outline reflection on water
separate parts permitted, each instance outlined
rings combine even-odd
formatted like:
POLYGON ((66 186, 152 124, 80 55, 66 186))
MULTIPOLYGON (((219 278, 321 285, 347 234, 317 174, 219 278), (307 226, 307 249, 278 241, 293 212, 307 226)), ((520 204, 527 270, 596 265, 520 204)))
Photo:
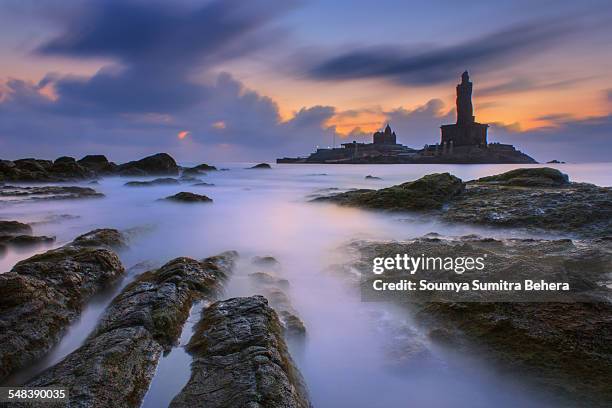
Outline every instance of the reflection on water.
MULTIPOLYGON (((104 199, 0 204, 0 218, 34 223, 35 235, 54 235, 60 245, 93 228, 112 227, 131 231, 130 248, 119 254, 125 265, 130 266, 146 261, 159 265, 177 256, 188 256, 200 259, 230 249, 238 250, 244 258, 226 289, 226 297, 254 293, 245 276, 254 269, 247 261, 254 255, 273 255, 281 262, 283 277, 292 282, 288 294, 307 327, 307 342, 291 349, 308 385, 314 405, 318 407, 385 407, 409 405, 434 407, 545 406, 537 396, 494 371, 475 356, 462 356, 429 344, 409 320, 406 312, 386 303, 360 303, 359 295, 341 278, 327 272, 330 265, 346 261, 346 255, 338 249, 348 240, 356 238, 381 239, 405 239, 433 232, 452 235, 476 234, 500 236, 529 236, 525 231, 503 231, 470 226, 444 224, 429 217, 383 214, 325 204, 308 204, 304 198, 324 189, 379 188, 415 179, 425 174, 448 171, 466 180, 501 172, 519 166, 503 165, 384 165, 368 166, 282 165, 270 170, 245 170, 243 165, 229 165, 231 171, 209 173, 201 179, 216 186, 197 187, 188 185, 135 188, 124 187, 125 179, 117 178, 104 179, 95 188, 107 195, 104 199), (186 205, 155 201, 180 191, 190 191, 207 195, 214 200, 214 204, 186 205), (365 180, 367 174, 382 178, 378 180, 365 180)), ((153 386, 145 400, 144 407, 165 406, 188 379, 190 357, 179 347, 161 359, 153 386)), ((38 371, 56 362, 81 344, 93 327, 113 294, 96 297, 52 353, 33 370, 38 371)), ((610 164, 595 165, 556 165, 574 180, 610 186, 610 164)), ((20 253, 8 252, 0 261, 0 270, 9 270, 14 263, 31 255, 29 251, 20 253)), ((181 338, 181 347, 189 340, 193 324, 199 319, 199 306, 194 308, 181 338)), ((31 370, 20 374, 26 377, 32 374, 31 370)), ((123 284, 134 278, 130 273, 123 284)))

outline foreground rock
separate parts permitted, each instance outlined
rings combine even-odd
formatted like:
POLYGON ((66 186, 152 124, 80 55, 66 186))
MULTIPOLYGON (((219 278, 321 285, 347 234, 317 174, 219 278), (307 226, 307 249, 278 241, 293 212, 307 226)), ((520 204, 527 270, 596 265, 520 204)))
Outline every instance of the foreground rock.
POLYGON ((216 303, 203 311, 203 317, 196 327, 196 330, 186 349, 194 356, 191 378, 181 392, 171 402, 170 407, 176 408, 201 406, 209 408, 234 407, 301 408, 311 407, 301 375, 293 363, 284 340, 280 323, 276 314, 268 305, 266 299, 261 296, 255 296, 244 298, 235 298, 216 303))
POLYGON ((115 283, 124 273, 124 269, 117 255, 107 248, 84 246, 75 241, 66 246, 45 252, 17 263, 10 272, 0 274, 0 381, 13 372, 30 364, 39 359, 51 349, 59 340, 68 326, 80 315, 84 303, 95 293, 115 283))
POLYGON ((567 175, 550 168, 515 169, 499 175, 487 177, 466 183, 448 173, 427 175, 415 181, 379 190, 356 190, 317 198, 312 201, 326 201, 348 206, 395 211, 418 211, 427 210, 436 212, 446 221, 482 224, 506 227, 515 227, 562 232, 584 237, 592 237, 612 235, 612 188, 580 183, 569 182, 567 175))
POLYGON ((27 187, 6 185, 0 187, 0 197, 5 197, 11 200, 53 200, 72 199, 95 198, 104 197, 104 194, 98 192, 92 188, 72 186, 57 186, 27 187))
POLYGON ((131 181, 124 184, 125 186, 132 187, 144 187, 160 185, 176 185, 180 184, 180 181, 174 178, 158 178, 153 180, 147 181, 131 181))
POLYGON ((26 384, 31 387, 62 387, 69 388, 70 407, 139 407, 152 379, 159 359, 162 353, 171 349, 178 339, 193 303, 202 299, 212 300, 216 296, 227 276, 232 270, 237 253, 228 252, 200 261, 188 258, 176 258, 158 269, 143 273, 114 299, 105 312, 97 326, 83 345, 57 364, 26 384))
POLYGON ((13 161, 4 160, 0 160, 0 181, 50 182, 56 182, 80 179, 92 178, 96 175, 92 170, 77 163, 75 159, 70 157, 61 157, 54 161, 46 160, 40 160, 32 158, 21 159, 13 161))
POLYGON ((83 247, 106 247, 110 249, 123 249, 127 247, 126 237, 116 229, 105 228, 103 229, 96 229, 79 236, 73 240, 73 244, 83 247))
POLYGON ((179 175, 179 167, 173 158, 166 153, 159 153, 136 161, 132 161, 118 166, 117 171, 119 175, 127 176, 168 175, 179 175))
POLYGON ((330 201, 342 205, 364 207, 362 208, 381 209, 394 211, 417 210, 430 210, 439 209, 447 202, 462 192, 465 184, 458 178, 447 173, 440 173, 425 176, 418 180, 378 190, 363 189, 350 191, 330 196, 317 198, 312 201, 330 201))
POLYGON ((176 194, 163 199, 165 200, 186 203, 211 203, 213 200, 206 196, 189 192, 180 192, 176 194))
MULTIPOLYGON (((459 303, 452 292, 419 293, 400 293, 396 296, 387 294, 389 300, 409 297, 418 302, 411 306, 418 320, 429 331, 432 339, 453 344, 453 349, 465 349, 472 353, 475 347, 490 361, 496 361, 505 370, 512 370, 514 377, 521 376, 561 399, 560 406, 564 406, 569 401, 580 406, 605 406, 612 398, 612 389, 608 386, 612 372, 612 289, 605 287, 612 262, 612 241, 608 239, 574 241, 568 240, 506 240, 484 239, 473 236, 452 239, 433 236, 409 241, 393 242, 357 242, 352 245, 362 257, 355 267, 363 272, 362 295, 371 297, 372 261, 375 257, 394 256, 398 254, 425 254, 429 257, 458 258, 486 256, 484 271, 464 271, 461 275, 452 271, 417 271, 412 277, 417 280, 456 282, 470 282, 474 280, 497 282, 501 279, 520 283, 526 280, 569 283, 570 292, 532 292, 524 296, 511 292, 466 292, 459 303), (501 297, 508 301, 500 302, 501 297)), ((412 278, 405 272, 390 271, 375 277, 395 280, 412 278)))

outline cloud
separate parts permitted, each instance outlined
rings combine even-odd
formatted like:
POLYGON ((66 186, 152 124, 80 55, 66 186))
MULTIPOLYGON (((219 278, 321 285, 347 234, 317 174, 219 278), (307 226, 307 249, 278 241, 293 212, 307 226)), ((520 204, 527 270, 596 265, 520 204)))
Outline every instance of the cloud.
POLYGON ((559 81, 536 80, 528 78, 512 78, 510 80, 490 86, 481 88, 477 91, 479 96, 496 96, 517 93, 548 89, 561 90, 571 87, 590 78, 576 78, 559 81))
POLYGON ((567 18, 553 20, 538 20, 513 26, 452 46, 416 50, 398 46, 365 47, 346 52, 338 56, 320 57, 318 62, 312 64, 306 75, 317 80, 339 80, 381 78, 403 85, 429 85, 448 82, 459 72, 468 69, 482 72, 524 60, 535 53, 556 44, 576 28, 575 23, 567 18))

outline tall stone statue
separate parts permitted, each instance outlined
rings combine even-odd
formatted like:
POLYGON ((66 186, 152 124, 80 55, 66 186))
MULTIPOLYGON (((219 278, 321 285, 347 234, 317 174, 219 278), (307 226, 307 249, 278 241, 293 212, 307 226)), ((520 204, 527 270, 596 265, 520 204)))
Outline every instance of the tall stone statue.
POLYGON ((475 119, 473 115, 472 96, 472 82, 470 82, 468 72, 464 71, 462 75, 462 82, 456 86, 457 96, 456 100, 457 118, 457 125, 464 125, 474 123, 475 119))

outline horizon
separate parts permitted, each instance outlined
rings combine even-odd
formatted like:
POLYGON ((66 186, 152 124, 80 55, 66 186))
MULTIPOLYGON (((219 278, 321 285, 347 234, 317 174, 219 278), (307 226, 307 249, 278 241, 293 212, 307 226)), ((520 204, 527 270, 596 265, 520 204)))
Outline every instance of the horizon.
POLYGON ((0 71, 0 146, 3 160, 27 157, 48 158, 102 154, 119 163, 166 151, 179 161, 260 162, 282 157, 307 155, 319 146, 371 140, 372 133, 390 123, 401 144, 416 148, 439 141, 441 125, 455 122, 454 93, 462 71, 469 70, 473 83, 476 121, 490 124, 489 141, 512 144, 542 163, 553 159, 570 162, 609 162, 612 124, 612 46, 608 42, 612 28, 605 24, 612 14, 612 4, 600 0, 578 5, 571 2, 518 3, 494 5, 479 1, 470 2, 471 7, 442 0, 428 5, 397 2, 336 2, 332 5, 319 1, 261 2, 215 1, 146 2, 138 1, 5 2, 0 5, 2 67, 0 71))

